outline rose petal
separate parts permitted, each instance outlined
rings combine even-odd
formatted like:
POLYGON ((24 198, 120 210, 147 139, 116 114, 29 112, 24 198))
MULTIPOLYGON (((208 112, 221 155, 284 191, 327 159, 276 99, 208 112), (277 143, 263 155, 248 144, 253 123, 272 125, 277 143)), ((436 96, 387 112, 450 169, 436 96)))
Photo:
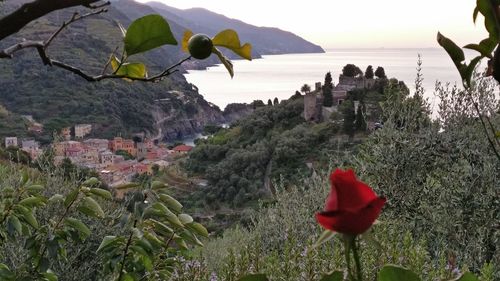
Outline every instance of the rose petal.
MULTIPOLYGON (((355 212, 366 206, 377 197, 373 190, 367 185, 357 179, 352 169, 345 171, 337 168, 331 175, 330 177, 332 188, 331 194, 335 191, 335 198, 337 205, 335 209, 331 208, 325 208, 326 211, 338 210, 343 211, 355 212)), ((327 204, 328 206, 328 199, 327 204)))
POLYGON ((367 231, 373 224, 380 214, 382 208, 386 202, 385 198, 378 197, 363 208, 356 212, 344 211, 330 211, 317 213, 316 216, 317 222, 326 229, 344 234, 355 235, 361 234, 367 231))

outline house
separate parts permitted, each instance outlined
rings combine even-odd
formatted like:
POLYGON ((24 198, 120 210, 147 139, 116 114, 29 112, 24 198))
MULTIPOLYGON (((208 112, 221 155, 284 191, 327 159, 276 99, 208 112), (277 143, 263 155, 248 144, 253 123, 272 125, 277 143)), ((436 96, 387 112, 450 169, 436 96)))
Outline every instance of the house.
POLYGON ((86 146, 94 148, 98 150, 107 150, 109 147, 109 141, 105 139, 88 139, 83 141, 83 145, 84 143, 86 146))
POLYGON ((113 152, 117 152, 115 151, 122 150, 127 151, 130 155, 135 156, 136 156, 137 152, 135 147, 134 145, 134 141, 129 139, 124 139, 120 137, 115 137, 114 139, 109 142, 109 149, 113 152))
POLYGON ((43 151, 39 148, 39 143, 34 140, 29 139, 27 140, 22 140, 21 147, 22 150, 30 154, 30 156, 32 159, 36 159, 43 151))
POLYGON ((110 165, 114 164, 114 158, 117 156, 112 153, 113 152, 107 151, 102 151, 104 152, 100 152, 99 155, 100 163, 104 165, 110 165))
POLYGON ((43 125, 39 123, 35 122, 35 123, 30 124, 28 128, 28 131, 33 132, 39 134, 43 132, 43 125))
POLYGON ((91 133, 92 127, 92 125, 88 124, 79 124, 75 125, 75 138, 80 139, 91 133))
POLYGON ((181 145, 174 147, 172 150, 177 153, 180 154, 186 154, 191 151, 194 147, 193 146, 185 145, 181 145))
POLYGON ((138 159, 147 158, 148 152, 152 150, 154 147, 154 145, 152 141, 150 140, 145 140, 142 142, 137 143, 136 151, 137 157, 138 159))
POLYGON ((64 140, 69 141, 71 138, 71 129, 70 127, 66 127, 61 130, 61 136, 64 140))
POLYGON ((5 140, 5 147, 18 147, 18 141, 17 137, 6 137, 5 140))
POLYGON ((80 142, 74 141, 63 141, 61 142, 57 142, 53 144, 53 148, 56 156, 66 156, 66 151, 69 149, 75 150, 76 149, 80 149, 82 148, 82 144, 80 142))

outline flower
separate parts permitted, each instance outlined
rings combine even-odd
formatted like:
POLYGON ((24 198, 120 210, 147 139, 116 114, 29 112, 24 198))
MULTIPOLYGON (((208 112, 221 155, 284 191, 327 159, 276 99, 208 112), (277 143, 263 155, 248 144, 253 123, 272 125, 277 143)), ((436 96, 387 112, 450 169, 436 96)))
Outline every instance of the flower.
POLYGON ((356 179, 354 172, 350 169, 346 171, 337 168, 330 176, 331 186, 331 190, 325 204, 325 210, 316 214, 316 221, 326 229, 348 235, 357 235, 366 232, 372 225, 378 217, 386 201, 384 197, 378 197, 368 185, 356 179))

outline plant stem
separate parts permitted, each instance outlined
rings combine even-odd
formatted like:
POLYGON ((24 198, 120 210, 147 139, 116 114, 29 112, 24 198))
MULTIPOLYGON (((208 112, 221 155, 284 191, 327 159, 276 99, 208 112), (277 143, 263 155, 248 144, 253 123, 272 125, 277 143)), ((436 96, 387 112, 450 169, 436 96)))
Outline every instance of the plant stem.
MULTIPOLYGON (((121 280, 123 276, 123 272, 126 260, 126 256, 128 255, 128 250, 132 241, 133 233, 132 231, 131 231, 127 241, 126 247, 124 248, 122 261, 121 264, 118 279, 117 277, 117 281, 121 281, 121 280)), ((133 228, 135 228, 137 225, 138 220, 136 219, 135 219, 133 224, 133 228)))
POLYGON ((355 262, 357 276, 357 280, 360 281, 362 281, 363 276, 362 271, 361 262, 360 264, 360 259, 358 251, 358 247, 357 245, 356 238, 353 238, 352 243, 352 247, 353 255, 355 262))
POLYGON ((351 238, 349 236, 345 235, 343 236, 344 246, 344 252, 347 266, 348 276, 348 280, 353 281, 355 281, 354 277, 352 273, 351 262, 350 256, 351 248, 350 242, 351 238))

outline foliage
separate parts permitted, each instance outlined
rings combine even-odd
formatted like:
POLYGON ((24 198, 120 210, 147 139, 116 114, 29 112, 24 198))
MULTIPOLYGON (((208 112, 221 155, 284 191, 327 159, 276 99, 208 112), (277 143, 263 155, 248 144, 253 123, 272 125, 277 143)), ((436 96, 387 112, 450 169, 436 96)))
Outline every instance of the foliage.
POLYGON ((342 72, 343 75, 349 77, 356 77, 363 74, 363 73, 360 69, 360 68, 353 64, 348 64, 343 67, 342 72))
POLYGON ((368 79, 373 79, 374 77, 374 73, 373 68, 370 64, 366 69, 365 72, 364 77, 368 79))
POLYGON ((311 89, 311 88, 308 84, 304 84, 301 88, 300 91, 305 94, 310 93, 311 89))
POLYGON ((310 173, 310 169, 305 165, 310 161, 317 161, 322 164, 328 161, 328 153, 337 149, 345 149, 344 143, 340 140, 333 138, 341 129, 333 123, 315 124, 308 124, 303 118, 303 99, 286 100, 275 106, 257 108, 254 113, 238 121, 230 129, 223 129, 206 140, 200 141, 190 154, 185 166, 192 174, 201 174, 209 181, 210 191, 199 195, 200 199, 210 205, 222 202, 227 202, 239 207, 244 203, 255 199, 269 197, 271 190, 265 187, 266 180, 283 178, 286 182, 293 182, 302 175, 310 173))
MULTIPOLYGON (((123 203, 112 201, 112 194, 107 190, 99 188, 99 181, 95 178, 91 178, 78 185, 73 181, 66 181, 56 175, 42 174, 33 170, 9 164, 0 166, 0 263, 1 280, 57 280, 57 276, 64 280, 93 280, 100 276, 108 280, 154 280, 167 277, 176 265, 171 259, 179 254, 188 244, 201 245, 198 237, 208 235, 206 229, 186 214, 182 214, 182 205, 168 195, 168 188, 160 182, 152 182, 130 195, 123 203)), ((125 188, 133 188, 135 185, 129 185, 125 188)))
POLYGON ((386 76, 384 68, 380 66, 378 66, 374 73, 376 77, 380 79, 384 79, 388 77, 386 76))
MULTIPOLYGON (((266 273, 270 280, 318 280, 327 272, 345 267, 343 260, 344 254, 339 243, 334 239, 317 248, 312 247, 320 232, 315 222, 313 214, 321 207, 329 191, 328 175, 321 173, 316 176, 306 178, 297 185, 304 188, 287 188, 280 184, 277 189, 276 201, 256 213, 254 223, 249 229, 237 228, 227 230, 223 236, 207 243, 199 255, 195 256, 193 260, 186 261, 186 266, 178 269, 173 276, 173 281, 186 280, 183 276, 188 276, 194 280, 235 280, 249 273, 266 273)), ((436 280, 450 276, 455 268, 446 268, 447 258, 444 245, 438 257, 433 257, 427 250, 427 241, 412 238, 411 232, 419 229, 409 229, 405 224, 390 220, 388 216, 382 214, 381 223, 374 226, 371 235, 380 243, 362 242, 362 260, 365 270, 365 280, 374 280, 382 265, 387 263, 398 264, 419 273, 424 280, 436 280)), ((340 154, 334 154, 334 162, 341 163, 349 158, 340 154)), ((490 269, 486 266, 482 280, 494 281, 488 274, 490 269)))
POLYGON ((332 93, 333 87, 331 72, 328 72, 325 76, 325 80, 324 84, 322 88, 323 100, 323 106, 327 107, 331 107, 333 104, 333 97, 332 93))
POLYGON ((125 160, 131 160, 136 158, 128 152, 124 150, 118 150, 114 153, 117 155, 123 156, 125 160))

